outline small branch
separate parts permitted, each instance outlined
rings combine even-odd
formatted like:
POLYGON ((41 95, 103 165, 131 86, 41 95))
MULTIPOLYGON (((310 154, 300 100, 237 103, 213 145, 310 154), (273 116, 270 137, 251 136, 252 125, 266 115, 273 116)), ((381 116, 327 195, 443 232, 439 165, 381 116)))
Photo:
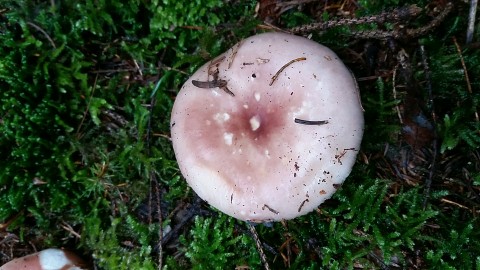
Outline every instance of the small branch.
MULTIPOLYGON (((464 73, 467 86, 467 89, 469 94, 473 94, 472 88, 469 77, 466 65, 462 54, 461 49, 455 37, 452 38, 457 50, 457 52, 459 56, 464 73)), ((480 120, 480 118, 478 112, 475 107, 475 118, 478 123, 480 120)))
POLYGON ((209 89, 218 87, 222 87, 227 85, 227 81, 226 80, 222 80, 204 81, 192 80, 192 84, 196 87, 200 88, 209 89))
MULTIPOLYGON (((397 100, 396 83, 396 75, 397 73, 398 65, 394 68, 392 77, 393 93, 393 97, 395 101, 397 100)), ((398 104, 396 104, 395 107, 400 123, 401 124, 403 125, 403 119, 398 104)))
MULTIPOLYGON (((161 192, 159 187, 159 183, 156 177, 154 169, 150 169, 149 176, 150 185, 149 200, 149 224, 152 224, 153 213, 151 213, 152 209, 153 199, 155 199, 155 202, 158 216, 158 220, 159 225, 158 232, 159 243, 158 248, 158 269, 162 269, 163 261, 163 248, 162 244, 163 236, 163 225, 161 203, 161 192), (154 194, 155 196, 151 195, 154 194)), ((152 95, 151 100, 150 98, 149 114, 147 126, 146 146, 147 156, 150 157, 151 155, 151 148, 152 126, 152 121, 153 109, 155 106, 156 100, 155 95, 152 95)))
POLYGON ((290 32, 297 33, 307 32, 319 30, 322 31, 335 27, 374 23, 396 22, 399 21, 408 20, 409 18, 418 16, 422 10, 422 9, 415 5, 409 5, 411 6, 401 7, 388 12, 384 12, 377 15, 366 16, 357 18, 345 18, 315 23, 310 24, 292 28, 288 29, 290 32))
POLYGON ((393 38, 399 40, 409 38, 416 38, 426 34, 441 24, 453 8, 453 4, 449 2, 439 14, 429 23, 425 26, 413 29, 405 29, 386 31, 376 29, 372 30, 360 31, 356 31, 352 32, 352 36, 365 39, 377 39, 384 40, 389 38, 393 38))
POLYGON ((66 222, 62 221, 61 225, 60 225, 62 228, 70 233, 78 239, 81 239, 81 235, 79 233, 75 232, 73 228, 68 224, 66 222))
MULTIPOLYGON (((435 28, 442 23, 447 16, 451 11, 453 8, 453 4, 450 2, 446 4, 446 5, 440 14, 439 14, 428 24, 426 26, 415 29, 407 29, 406 33, 408 37, 413 38, 415 38, 423 35, 427 33, 435 28)), ((395 38, 399 39, 401 36, 395 38)))
POLYGON ((475 23, 476 13, 478 2, 478 0, 471 0, 470 3, 470 9, 469 14, 467 31, 466 44, 472 43, 474 30, 475 23))
POLYGON ((292 252, 291 243, 293 239, 289 231, 287 221, 283 220, 282 219, 281 223, 284 228, 285 232, 284 236, 285 236, 286 239, 278 249, 280 251, 280 255, 281 255, 284 261, 284 263, 289 269, 291 266, 291 254, 292 252), (286 257, 283 252, 284 249, 286 249, 287 253, 286 257))
POLYGON ((133 60, 135 67, 142 78, 143 78, 143 75, 142 68, 140 68, 140 67, 135 59, 133 59, 133 60))
POLYGON ((265 210, 265 208, 272 212, 273 213, 277 215, 280 213, 266 204, 264 204, 264 207, 263 205, 262 210, 265 210))
MULTIPOLYGON (((88 72, 91 73, 95 74, 106 73, 111 73, 130 72, 139 72, 139 74, 141 69, 143 71, 154 70, 158 68, 144 68, 138 69, 135 67, 136 68, 120 69, 113 69, 97 70, 93 70, 88 72)), ((162 66, 161 69, 168 71, 173 71, 178 72, 185 75, 190 75, 190 74, 184 71, 178 69, 165 66, 162 66)))
POLYGON ((241 41, 239 42, 235 45, 234 46, 232 50, 232 54, 230 59, 228 63, 228 69, 230 69, 237 54, 239 49, 243 42, 241 41))
POLYGON ((321 125, 328 124, 328 120, 313 121, 298 119, 299 118, 295 118, 294 122, 299 124, 308 125, 321 125))
POLYGON ((251 233, 257 247, 257 251, 258 251, 263 264, 265 270, 270 270, 270 266, 269 265, 265 254, 263 250, 261 241, 260 240, 257 232, 254 226, 250 222, 246 222, 247 226, 249 229, 251 233))
POLYGON ((269 86, 271 86, 283 70, 293 63, 306 60, 306 58, 305 57, 301 57, 292 60, 280 68, 276 73, 271 79, 269 86))
POLYGON ((24 210, 21 210, 21 211, 7 218, 6 222, 2 223, 0 223, 0 231, 6 230, 9 226, 12 223, 19 217, 24 214, 24 210))
POLYGON ((80 130, 85 120, 88 113, 89 109, 92 99, 94 93, 96 88, 98 77, 98 73, 95 78, 91 93, 87 104, 87 107, 84 112, 83 116, 79 125, 76 132, 76 135, 78 138, 80 130))
POLYGON ((158 185, 159 185, 157 180, 153 171, 151 173, 151 181, 155 184, 155 188, 154 192, 156 193, 156 203, 158 211, 158 221, 159 225, 158 232, 159 243, 160 243, 158 251, 158 269, 160 270, 162 269, 163 261, 163 248, 161 244, 163 239, 163 222, 161 204, 161 192, 158 185))
POLYGON ((282 29, 272 24, 267 22, 263 22, 263 24, 256 25, 258 26, 256 27, 262 30, 272 30, 277 32, 281 32, 289 34, 291 34, 293 33, 287 30, 282 29))
POLYGON ((172 140, 170 136, 166 134, 158 133, 152 133, 152 136, 164 138, 170 141, 172 140))
POLYGON ((443 198, 441 199, 440 200, 440 201, 450 204, 454 205, 460 208, 470 210, 468 211, 474 212, 471 209, 463 205, 462 205, 459 203, 443 198))
POLYGON ((428 63, 428 59, 423 44, 420 47, 420 52, 422 59, 422 64, 424 69, 425 77, 427 85, 426 84, 428 96, 428 105, 433 123, 433 131, 432 129, 433 134, 432 149, 433 152, 432 157, 431 166, 429 170, 428 178, 426 179, 424 195, 423 208, 426 208, 430 193, 432 183, 435 173, 436 167, 436 163, 438 151, 437 133, 436 126, 437 126, 436 121, 436 117, 434 104, 433 97, 431 80, 430 71, 428 63))
POLYGON ((316 0, 293 0, 295 1, 280 2, 276 3, 276 7, 286 7, 288 6, 299 5, 314 2, 318 1, 316 0))
POLYGON ((31 22, 27 22, 27 24, 31 26, 36 29, 36 30, 40 32, 45 36, 52 46, 54 48, 56 48, 56 46, 54 42, 48 34, 41 28, 35 24, 31 22))

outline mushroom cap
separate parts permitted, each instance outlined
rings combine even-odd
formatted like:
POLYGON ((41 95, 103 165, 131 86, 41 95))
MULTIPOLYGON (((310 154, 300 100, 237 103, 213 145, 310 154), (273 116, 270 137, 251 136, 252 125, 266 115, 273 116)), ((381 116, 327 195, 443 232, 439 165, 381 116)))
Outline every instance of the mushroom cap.
POLYGON ((17 258, 7 263, 0 267, 0 270, 16 270, 20 269, 31 270, 79 270, 84 269, 85 263, 77 256, 71 252, 62 250, 60 249, 50 248, 23 257, 17 258))
POLYGON ((348 176, 355 161, 360 145, 364 127, 363 113, 355 80, 352 75, 335 53, 328 48, 306 38, 280 33, 265 33, 250 37, 240 42, 196 71, 183 86, 177 96, 173 107, 171 119, 171 133, 173 146, 180 169, 189 184, 200 197, 219 210, 238 219, 255 222, 274 221, 294 218, 312 211, 333 194, 348 176))

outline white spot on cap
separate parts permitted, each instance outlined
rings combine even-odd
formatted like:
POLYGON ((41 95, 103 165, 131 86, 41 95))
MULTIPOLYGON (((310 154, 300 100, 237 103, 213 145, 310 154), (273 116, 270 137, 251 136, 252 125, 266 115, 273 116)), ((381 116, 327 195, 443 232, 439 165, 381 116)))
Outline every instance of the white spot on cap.
MULTIPOLYGON (((38 253, 39 260, 40 266, 41 264, 42 269, 66 269, 63 267, 68 266, 72 266, 74 265, 71 260, 68 259, 65 254, 64 251, 57 249, 47 249, 42 251, 38 253)), ((72 268, 75 269, 81 269, 79 268, 72 268)))
POLYGON ((215 114, 213 118, 218 122, 220 123, 228 121, 230 119, 230 115, 227 113, 218 113, 216 114, 215 114))
POLYGON ((256 58, 257 63, 260 64, 264 64, 269 62, 270 60, 271 59, 256 58))
POLYGON ((260 93, 256 92, 255 92, 254 96, 256 101, 258 101, 256 102, 260 101, 261 96, 260 93))
POLYGON ((234 134, 230 133, 225 132, 223 138, 224 136, 224 140, 227 145, 232 145, 233 139, 233 135, 234 134))
POLYGON ((258 115, 253 116, 249 121, 251 126, 252 131, 256 131, 260 126, 261 125, 260 118, 259 119, 258 115))
POLYGON ((248 104, 245 104, 242 106, 246 109, 248 109, 249 108, 248 104))

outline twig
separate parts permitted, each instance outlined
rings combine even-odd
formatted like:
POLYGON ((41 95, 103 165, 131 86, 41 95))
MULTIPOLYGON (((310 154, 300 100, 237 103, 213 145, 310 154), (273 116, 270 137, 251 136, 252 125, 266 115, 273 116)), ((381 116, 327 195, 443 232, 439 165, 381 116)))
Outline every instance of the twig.
POLYGON ((377 80, 379 78, 386 78, 391 76, 392 72, 388 71, 387 72, 377 75, 368 76, 356 78, 357 82, 373 80, 377 80))
POLYGON ((282 2, 277 2, 276 5, 276 7, 284 7, 288 6, 299 5, 308 3, 312 2, 316 2, 318 0, 296 0, 292 1, 282 2))
POLYGON ((257 232, 254 226, 250 222, 246 222, 247 226, 249 229, 251 233, 257 247, 257 251, 258 251, 265 270, 270 270, 270 266, 269 265, 265 254, 263 250, 261 241, 260 240, 257 232))
POLYGON ((166 134, 157 133, 153 133, 152 136, 164 138, 170 141, 172 140, 170 136, 166 134))
POLYGON ((257 28, 264 30, 274 30, 274 31, 286 33, 290 34, 293 33, 287 30, 282 29, 268 22, 263 22, 263 24, 261 24, 257 25, 257 28))
POLYGON ((440 201, 450 204, 454 205, 461 208, 470 210, 470 211, 472 210, 467 207, 456 202, 443 198, 440 201))
POLYGON ((450 2, 446 4, 446 5, 440 14, 439 14, 428 24, 426 26, 415 29, 407 29, 406 33, 408 37, 413 38, 421 36, 427 33, 442 23, 443 21, 451 11, 453 8, 453 3, 450 2))
POLYGON ((466 44, 472 43, 474 30, 475 23, 476 13, 478 2, 478 0, 471 0, 470 3, 470 9, 469 14, 467 31, 466 44))
POLYGON ((24 210, 21 210, 21 211, 17 213, 12 216, 8 217, 6 222, 2 223, 0 223, 0 231, 6 230, 10 224, 14 222, 14 221, 24 213, 24 210))
POLYGON ((280 246, 279 251, 281 251, 285 248, 286 248, 287 252, 286 258, 282 251, 281 253, 280 253, 282 257, 284 260, 284 262, 289 269, 291 266, 291 242, 293 238, 289 232, 288 225, 286 221, 282 219, 281 223, 284 228, 286 232, 285 235, 286 239, 282 245, 280 246))
MULTIPOLYGON (((163 237, 163 222, 161 206, 161 193, 160 191, 158 182, 155 176, 155 174, 152 170, 151 175, 151 181, 155 184, 155 188, 156 200, 158 215, 158 220, 159 226, 158 233, 159 243, 162 243, 163 237)), ((158 254, 158 269, 160 270, 162 269, 163 261, 163 248, 161 244, 159 245, 158 254)))
POLYGON ((83 124, 89 110, 90 105, 96 88, 98 77, 98 73, 95 78, 91 93, 89 99, 87 103, 87 106, 84 112, 83 116, 79 125, 76 132, 76 137, 80 136, 79 135, 80 130, 83 124))
MULTIPOLYGON (((7 232, 6 235, 2 234, 3 239, 1 240, 0 241, 0 245, 3 245, 4 243, 13 242, 19 242, 19 237, 15 234, 7 232)), ((2 256, 7 257, 9 256, 3 253, 4 252, 0 253, 0 259, 2 256)))
POLYGON ((271 86, 283 70, 293 63, 306 60, 306 58, 305 57, 301 57, 292 60, 280 68, 276 73, 271 79, 269 86, 271 86))
POLYGON ((324 120, 314 121, 306 120, 295 118, 294 121, 296 123, 306 125, 321 125, 328 124, 328 120, 324 120))
POLYGON ((195 87, 200 88, 209 89, 219 87, 219 88, 223 87, 227 85, 227 81, 225 80, 223 80, 219 79, 221 80, 204 81, 192 80, 192 83, 195 87))
POLYGON ((430 71, 428 64, 428 60, 423 44, 420 47, 420 52, 422 59, 422 63, 424 70, 425 75, 428 98, 428 107, 430 111, 432 120, 434 124, 432 129, 433 135, 432 149, 433 153, 432 157, 431 166, 429 172, 428 177, 425 184, 423 207, 425 210, 429 197, 432 183, 435 173, 436 167, 436 163, 438 151, 438 147, 436 126, 436 117, 433 97, 431 80, 430 71))
POLYGON ((143 77, 142 67, 141 69, 140 67, 135 59, 133 61, 136 69, 137 69, 139 74, 140 74, 141 77, 143 77))
MULTIPOLYGON (((392 79, 393 91, 393 97, 395 101, 397 100, 396 83, 396 77, 398 66, 398 65, 394 68, 393 73, 392 79)), ((401 124, 403 125, 403 119, 398 104, 396 104, 395 107, 400 123, 401 124)))
MULTIPOLYGON (((165 245, 176 235, 178 235, 178 233, 193 217, 197 216, 215 216, 207 210, 201 209, 202 200, 196 195, 194 195, 194 199, 192 203, 187 205, 183 208, 184 205, 181 204, 171 211, 170 215, 165 219, 169 219, 173 216, 182 208, 185 210, 185 214, 182 214, 180 221, 176 222, 176 225, 167 233, 165 235, 162 239, 161 243, 157 244, 153 250, 158 251, 160 245, 165 245)), ((189 198, 188 190, 191 188, 187 188, 185 195, 181 201, 185 201, 188 196, 189 198)))
POLYGON ((379 30, 370 30, 353 32, 352 35, 354 37, 368 39, 378 39, 382 40, 392 38, 399 40, 409 38, 416 38, 420 36, 424 35, 438 26, 443 21, 453 8, 453 4, 449 2, 439 15, 436 16, 430 23, 425 26, 413 29, 385 31, 379 30))
POLYGON ((239 41, 235 46, 234 44, 234 48, 233 46, 231 57, 229 61, 228 62, 228 69, 230 69, 237 54, 239 49, 243 42, 241 41, 239 41))
POLYGON ((380 257, 373 252, 369 252, 368 255, 369 256, 373 258, 377 263, 378 264, 379 264, 382 270, 389 270, 390 268, 381 257, 380 257))
POLYGON ((265 210, 265 208, 272 212, 273 213, 277 215, 280 213, 266 204, 264 204, 264 207, 263 205, 262 210, 265 210))
POLYGON ((52 46, 52 47, 56 49, 56 46, 54 42, 48 34, 41 28, 35 24, 31 22, 27 22, 27 24, 31 26, 40 32, 45 36, 52 46))
MULTIPOLYGON (((163 248, 162 244, 163 238, 163 224, 161 202, 161 192, 159 188, 159 182, 156 177, 155 171, 150 168, 149 173, 150 190, 149 193, 149 224, 153 223, 152 222, 152 203, 153 199, 152 197, 152 193, 155 194, 155 198, 156 208, 158 216, 157 220, 159 225, 158 230, 158 269, 161 270, 163 265, 163 248)), ((151 157, 151 149, 152 127, 152 121, 153 109, 156 103, 156 99, 155 94, 157 89, 155 88, 152 92, 148 109, 149 109, 149 113, 147 125, 146 142, 146 153, 147 157, 151 157)), ((140 68, 135 60, 134 62, 139 70, 140 68)), ((141 72, 139 73, 143 76, 141 72)), ((163 53, 162 59, 164 55, 163 53)), ((158 82, 157 85, 158 88, 158 82)))
POLYGON ((70 225, 63 221, 62 222, 60 226, 64 229, 69 232, 73 235, 78 239, 81 239, 81 235, 74 231, 74 230, 70 225))
MULTIPOLYGON (((459 56, 464 73, 467 86, 467 91, 468 89, 469 94, 473 94, 473 93, 469 77, 465 62, 462 54, 461 49, 455 37, 452 38, 457 50, 457 52, 459 56)), ((480 120, 478 112, 475 107, 475 118, 478 123, 480 120)))
POLYGON ((209 76, 212 75, 213 75, 214 80, 217 80, 218 78, 218 72, 219 74, 218 68, 221 62, 226 58, 224 54, 223 56, 216 58, 212 60, 211 61, 208 67, 207 78, 207 80, 209 80, 209 76), (211 69, 214 65, 216 68, 212 73, 211 69))
MULTIPOLYGON (((140 72, 140 70, 135 67, 136 68, 120 69, 114 69, 94 70, 88 72, 90 73, 96 74, 103 73, 110 73, 129 72, 133 72, 137 71, 140 72)), ((162 66, 161 69, 168 71, 175 71, 185 75, 190 75, 190 74, 186 72, 175 68, 164 66, 162 66)), ((158 68, 142 68, 141 70, 145 71, 150 70, 154 70, 158 68)))
POLYGON ((347 18, 316 23, 301 26, 288 29, 290 32, 297 33, 307 32, 317 30, 326 30, 334 27, 343 26, 348 26, 353 25, 375 23, 383 23, 387 22, 407 20, 408 18, 417 16, 423 10, 415 5, 409 5, 411 6, 397 8, 389 12, 384 12, 377 15, 367 16, 362 17, 358 18, 347 18))
POLYGON ((169 242, 173 236, 177 234, 196 214, 194 211, 187 211, 187 212, 179 222, 163 237, 161 242, 160 243, 156 245, 155 250, 162 250, 162 246, 169 242))
MULTIPOLYGON (((162 244, 163 236, 163 225, 161 203, 161 193, 159 187, 159 182, 158 182, 154 171, 151 168, 149 175, 150 186, 149 199, 149 223, 152 224, 152 204, 153 199, 152 193, 155 194, 155 200, 158 217, 158 221, 159 225, 158 234, 159 241, 158 250, 158 270, 162 269, 163 261, 163 248, 162 244)), ((149 116, 147 126, 146 142, 147 152, 147 156, 150 157, 151 153, 152 121, 153 110, 156 102, 155 95, 152 95, 150 101, 149 112, 149 116)))

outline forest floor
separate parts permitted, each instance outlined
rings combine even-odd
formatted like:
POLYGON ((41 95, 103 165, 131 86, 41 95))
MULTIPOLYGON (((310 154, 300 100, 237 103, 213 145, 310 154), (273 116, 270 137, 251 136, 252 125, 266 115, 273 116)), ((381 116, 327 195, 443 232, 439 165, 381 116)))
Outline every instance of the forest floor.
POLYGON ((74 250, 96 269, 480 269, 480 121, 478 111, 480 100, 480 35, 478 20, 472 19, 470 3, 439 1, 352 1, 278 0, 242 1, 198 0, 191 3, 172 1, 137 1, 93 0, 65 3, 59 1, 7 0, 0 4, 0 245, 0 265, 14 258, 50 247, 74 250), (170 140, 170 112, 176 95, 184 82, 196 69, 244 38, 267 31, 280 31, 307 37, 331 48, 351 70, 357 79, 365 114, 365 131, 362 146, 351 174, 335 195, 310 214, 291 220, 251 227, 212 208, 190 189, 178 169, 170 140))

